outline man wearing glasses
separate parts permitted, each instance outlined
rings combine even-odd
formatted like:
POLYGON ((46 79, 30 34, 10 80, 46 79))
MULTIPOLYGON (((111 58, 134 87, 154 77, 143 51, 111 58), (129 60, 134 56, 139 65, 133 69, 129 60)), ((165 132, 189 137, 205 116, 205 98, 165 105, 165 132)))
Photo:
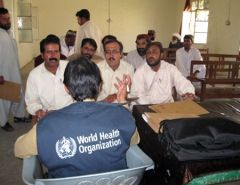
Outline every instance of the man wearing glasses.
POLYGON ((98 101, 103 101, 111 103, 116 101, 117 96, 116 93, 116 89, 114 85, 115 84, 117 83, 118 79, 123 79, 123 77, 127 79, 128 83, 128 87, 130 87, 132 78, 134 73, 134 69, 132 65, 122 60, 123 52, 123 47, 122 43, 116 40, 111 40, 104 43, 104 50, 105 60, 99 63, 98 66, 101 72, 103 83, 102 88, 98 97, 98 101))

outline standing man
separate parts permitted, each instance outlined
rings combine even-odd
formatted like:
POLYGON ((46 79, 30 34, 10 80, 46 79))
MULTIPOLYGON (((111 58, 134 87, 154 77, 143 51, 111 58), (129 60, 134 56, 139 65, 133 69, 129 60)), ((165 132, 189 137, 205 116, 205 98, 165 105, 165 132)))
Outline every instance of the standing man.
POLYGON ((66 34, 61 40, 61 53, 67 57, 73 54, 74 52, 74 47, 76 36, 76 31, 70 30, 68 30, 66 34))
POLYGON ((133 66, 122 60, 123 52, 123 47, 122 43, 117 40, 110 40, 104 43, 105 60, 99 63, 98 64, 99 69, 100 69, 103 81, 102 88, 98 97, 98 100, 103 100, 103 101, 111 103, 116 101, 117 97, 117 91, 114 85, 118 82, 118 78, 119 79, 127 78, 128 84, 129 89, 130 87, 131 81, 134 71, 133 66))
MULTIPOLYGON (((16 42, 11 35, 10 31, 11 25, 10 16, 8 10, 4 8, 0 8, 0 75, 1 79, 2 79, 0 83, 4 83, 4 80, 10 81, 15 83, 22 84, 22 80, 21 79, 18 54, 16 42)), ((17 122, 23 122, 30 121, 25 118, 24 119, 25 114, 24 95, 23 89, 21 89, 21 95, 20 102, 18 103, 14 103, 7 100, 0 99, 0 127, 6 131, 14 131, 13 127, 9 124, 8 120, 9 112, 12 111, 15 117, 14 116, 14 121, 17 122)))
POLYGON ((59 109, 68 105, 72 103, 73 101, 72 97, 65 91, 63 81, 63 76, 66 66, 68 62, 60 59, 60 45, 59 38, 54 35, 48 35, 43 41, 43 49, 41 54, 44 62, 32 70, 29 75, 27 81, 25 102, 26 100, 27 109, 30 114, 36 116, 38 120, 44 116, 50 111, 59 109))
POLYGON ((126 58, 127 62, 133 65, 133 66, 135 70, 140 66, 146 62, 146 58, 145 60, 146 54, 146 46, 151 42, 147 34, 138 34, 136 40, 136 49, 132 51, 129 52, 126 58))
MULTIPOLYGON (((184 41, 183 46, 185 46, 181 48, 176 51, 176 65, 179 70, 183 75, 183 76, 188 77, 190 76, 190 71, 191 61, 194 60, 202 60, 202 57, 200 51, 192 46, 193 42, 193 36, 191 35, 185 35, 184 37, 184 41)), ((204 78, 205 76, 206 70, 206 66, 204 65, 196 65, 194 69, 194 76, 200 78, 204 78)))
POLYGON ((138 96, 137 104, 151 104, 168 103, 174 101, 173 96, 173 87, 175 87, 178 94, 184 99, 193 99, 194 97, 195 90, 193 86, 190 81, 185 78, 178 70, 175 66, 166 62, 161 59, 161 52, 163 52, 162 46, 160 42, 153 42, 147 46, 146 51, 146 59, 147 63, 138 68, 134 75, 132 84, 131 93, 132 96, 138 96))
POLYGON ((75 44, 75 52, 77 52, 80 50, 80 46, 84 38, 91 38, 95 40, 97 44, 98 49, 97 50, 97 54, 100 55, 100 50, 102 35, 100 29, 94 24, 90 21, 90 13, 87 9, 83 9, 79 11, 76 14, 78 22, 78 23, 80 26, 78 32, 77 30, 77 34, 75 44))

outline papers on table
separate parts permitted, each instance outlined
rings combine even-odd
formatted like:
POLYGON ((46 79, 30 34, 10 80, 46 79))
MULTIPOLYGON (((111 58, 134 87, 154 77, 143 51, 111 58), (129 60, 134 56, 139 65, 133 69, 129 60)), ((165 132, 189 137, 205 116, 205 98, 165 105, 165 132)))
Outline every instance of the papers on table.
POLYGON ((157 134, 159 132, 160 122, 167 119, 189 118, 191 118, 198 117, 199 115, 206 114, 209 112, 196 103, 192 101, 181 101, 177 102, 164 104, 152 105, 148 107, 156 112, 154 113, 150 112, 146 112, 142 114, 142 117, 157 134))

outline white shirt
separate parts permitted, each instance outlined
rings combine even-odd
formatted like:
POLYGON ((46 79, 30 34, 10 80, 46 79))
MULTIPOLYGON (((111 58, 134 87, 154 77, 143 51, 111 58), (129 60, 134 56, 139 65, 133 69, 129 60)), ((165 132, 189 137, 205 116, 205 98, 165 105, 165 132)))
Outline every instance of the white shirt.
POLYGON ((120 60, 120 63, 118 68, 114 71, 109 66, 106 61, 106 60, 103 61, 97 64, 101 72, 101 74, 103 82, 102 89, 98 97, 98 100, 102 100, 106 98, 108 95, 112 94, 117 93, 117 90, 114 85, 116 83, 117 85, 117 82, 116 77, 118 77, 120 79, 122 79, 124 74, 129 75, 131 78, 132 79, 134 71, 133 66, 122 60, 120 60))
POLYGON ((73 101, 72 97, 65 91, 63 82, 65 69, 68 62, 63 60, 60 60, 58 69, 57 70, 55 75, 48 71, 45 67, 44 63, 33 69, 30 73, 27 80, 25 101, 27 106, 27 109, 30 114, 35 115, 35 112, 40 109, 51 111, 49 110, 56 110, 64 107, 72 103, 73 101))
POLYGON ((70 47, 67 46, 65 41, 65 37, 62 37, 61 40, 61 53, 67 57, 73 54, 74 52, 74 46, 70 46, 70 47))
POLYGON ((80 26, 76 36, 75 44, 74 49, 75 47, 75 52, 79 52, 81 47, 82 40, 85 38, 91 38, 95 40, 97 44, 97 54, 100 54, 101 43, 102 35, 100 29, 94 24, 90 21, 87 21, 87 22, 80 26))
POLYGON ((133 65, 133 66, 135 70, 139 67, 145 63, 146 63, 146 61, 145 57, 140 56, 137 51, 138 50, 132 50, 134 51, 130 51, 127 56, 126 59, 126 61, 132 65, 133 65))
MULTIPOLYGON (((184 46, 176 51, 176 62, 175 64, 181 73, 186 77, 190 76, 190 72, 191 62, 193 60, 202 60, 202 57, 200 52, 197 48, 193 48, 193 47, 187 52, 184 48, 184 46)), ((199 72, 196 77, 203 78, 205 77, 206 70, 206 66, 204 65, 195 65, 193 71, 199 70, 199 72)))
POLYGON ((160 69, 156 72, 152 70, 150 66, 146 63, 137 69, 134 75, 131 90, 131 96, 136 96, 140 99, 136 100, 138 104, 155 104, 173 102, 172 90, 175 85, 178 94, 182 95, 186 93, 191 93, 195 94, 195 90, 193 86, 190 81, 185 78, 178 70, 175 66, 164 61, 161 61, 160 69))

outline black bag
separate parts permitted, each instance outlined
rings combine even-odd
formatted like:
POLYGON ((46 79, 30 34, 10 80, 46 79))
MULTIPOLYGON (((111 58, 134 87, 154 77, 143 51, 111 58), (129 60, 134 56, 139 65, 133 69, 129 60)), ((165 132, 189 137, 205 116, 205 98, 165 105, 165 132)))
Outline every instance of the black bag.
POLYGON ((203 118, 187 118, 171 120, 162 120, 160 129, 163 133, 159 132, 159 138, 161 149, 162 166, 161 166, 165 184, 172 185, 181 184, 199 175, 211 172, 234 169, 240 168, 240 124, 224 118, 203 118), (191 178, 187 176, 188 180, 183 180, 186 178, 186 174, 190 174, 191 178))
POLYGON ((159 140, 161 144, 166 151, 166 155, 174 155, 177 159, 179 161, 206 160, 207 159, 218 159, 231 157, 240 156, 240 124, 234 122, 230 120, 223 118, 182 118, 184 119, 166 120, 162 121, 161 125, 163 132, 159 134, 159 140))

